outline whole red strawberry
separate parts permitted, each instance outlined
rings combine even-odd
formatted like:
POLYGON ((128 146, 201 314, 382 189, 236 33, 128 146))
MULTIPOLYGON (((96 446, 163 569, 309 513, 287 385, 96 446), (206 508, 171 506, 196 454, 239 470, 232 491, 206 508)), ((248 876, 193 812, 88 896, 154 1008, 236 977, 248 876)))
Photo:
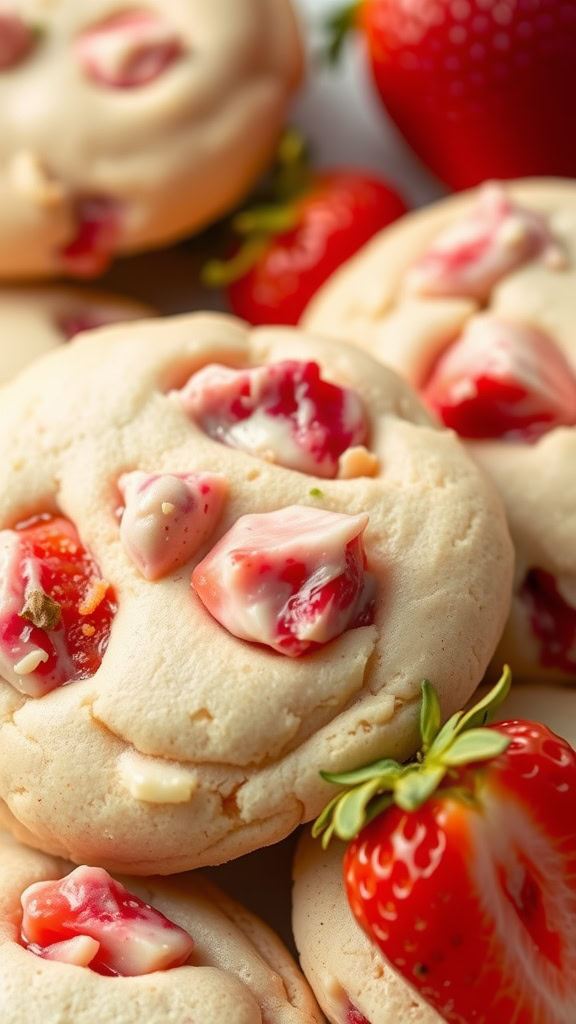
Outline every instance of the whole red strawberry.
POLYGON ((230 306, 237 315, 253 324, 297 324, 305 308, 317 290, 337 268, 363 246, 373 235, 406 212, 406 205, 399 195, 383 181, 362 171, 341 169, 315 173, 308 178, 302 191, 283 204, 258 208, 239 214, 234 223, 239 233, 248 239, 229 264, 213 262, 206 267, 204 277, 208 284, 225 285, 230 306))
POLYGON ((576 88, 576 4, 561 0, 361 0, 336 21, 341 27, 355 19, 366 37, 375 84, 388 111, 418 155, 438 177, 455 189, 469 187, 489 177, 510 178, 532 175, 576 175, 576 135, 571 129, 576 88))
POLYGON ((483 729, 487 714, 507 693, 510 681, 507 670, 495 690, 470 712, 456 715, 442 729, 434 691, 424 683, 423 752, 414 764, 403 767, 389 760, 344 776, 324 776, 355 788, 335 799, 318 822, 315 831, 350 839, 344 866, 347 895, 356 918, 389 961, 450 1024, 573 1024, 576 1016, 576 752, 542 725, 514 720, 483 729))

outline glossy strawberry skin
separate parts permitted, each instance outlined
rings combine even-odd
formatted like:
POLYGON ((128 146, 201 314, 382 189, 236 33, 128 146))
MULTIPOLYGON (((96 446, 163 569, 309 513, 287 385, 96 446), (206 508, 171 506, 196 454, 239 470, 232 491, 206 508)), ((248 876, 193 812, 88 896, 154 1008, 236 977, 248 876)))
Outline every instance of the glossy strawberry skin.
POLYGON ((242 277, 228 286, 227 293, 230 306, 237 315, 254 324, 297 324, 313 295, 338 267, 363 246, 374 234, 405 213, 407 208, 400 196, 382 181, 357 171, 324 172, 315 177, 312 188, 296 201, 297 225, 290 230, 272 237, 254 266, 242 277))
POLYGON ((359 20, 366 37, 374 79, 384 105, 418 155, 439 178, 455 189, 467 188, 491 177, 512 178, 533 175, 576 175, 576 135, 567 129, 573 115, 573 98, 576 91, 576 7, 560 0, 445 0, 361 0, 359 20))
POLYGON ((568 920, 576 933, 576 752, 542 725, 509 721, 494 728, 513 739, 507 751, 487 765, 461 768, 417 812, 407 813, 396 806, 371 822, 349 846, 345 860, 345 878, 349 902, 360 924, 392 964, 450 1024, 492 1024, 514 1020, 518 1024, 568 1024, 576 1000, 576 959, 573 953, 575 934, 565 934, 568 920), (553 1001, 540 1004, 536 984, 531 988, 530 968, 544 972, 543 964, 549 973, 549 984, 562 993, 562 1010, 553 1001), (519 933, 530 958, 524 977, 521 973, 513 939, 519 933), (516 844, 525 822, 529 823, 528 834, 543 844, 538 850, 516 844), (462 786, 473 791, 476 802, 466 802, 446 791, 448 786, 462 786), (557 884, 564 888, 562 904, 553 905, 557 884), (492 901, 487 877, 496 880, 497 896, 492 901), (523 823, 519 831, 510 824, 518 819, 523 823), (550 867, 561 866, 557 878, 550 867), (538 860, 543 849, 548 860, 538 860), (514 870, 507 870, 510 855, 514 870), (505 907, 504 918, 497 915, 505 907))

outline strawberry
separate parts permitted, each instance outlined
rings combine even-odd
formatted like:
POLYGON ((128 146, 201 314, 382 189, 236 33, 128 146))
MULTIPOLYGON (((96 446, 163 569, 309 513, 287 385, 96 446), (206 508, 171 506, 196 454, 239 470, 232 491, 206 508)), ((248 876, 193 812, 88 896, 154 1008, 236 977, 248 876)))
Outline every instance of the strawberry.
POLYGON ((32 25, 27 23, 20 14, 9 10, 2 10, 0 14, 0 71, 5 71, 14 67, 27 56, 37 38, 37 34, 32 25))
POLYGON ((414 0, 358 0, 334 18, 332 51, 336 51, 348 26, 359 25, 365 39, 374 80, 385 107, 418 155, 438 177, 455 189, 466 188, 490 177, 511 178, 533 175, 576 175, 576 139, 569 127, 573 118, 573 97, 576 92, 576 7, 564 0, 414 0))
POLYGON ((165 23, 158 14, 143 10, 128 10, 114 15, 82 32, 75 40, 75 51, 81 67, 88 78, 99 86, 120 89, 138 88, 153 83, 183 52, 183 43, 175 28, 165 23))
POLYGON ((323 775, 327 780, 353 788, 335 798, 315 825, 316 835, 325 830, 325 842, 333 832, 350 841, 343 866, 348 899, 358 921, 389 962, 451 1024, 573 1024, 576 999, 576 752, 543 725, 511 720, 486 728, 487 715, 504 700, 511 682, 507 669, 499 683, 471 712, 459 712, 441 729, 439 704, 430 683, 423 683, 422 734, 424 747, 415 762, 403 767, 389 759, 345 775, 323 775))
POLYGON ((422 391, 424 399, 445 425, 457 431, 460 436, 468 438, 499 438, 530 441, 559 426, 576 424, 576 377, 562 352, 552 339, 538 329, 486 314, 472 319, 461 336, 440 357, 422 391))
POLYGON ((340 169, 319 172, 307 177, 302 189, 281 205, 254 208, 239 214, 232 222, 236 232, 245 238, 245 243, 228 264, 213 260, 204 269, 204 282, 215 287, 226 285, 229 304, 236 314, 253 324, 297 324, 313 295, 338 267, 352 256, 377 232, 405 213, 407 208, 401 197, 384 182, 361 171, 340 169))
POLYGON ((540 646, 540 663, 546 668, 557 668, 573 677, 576 673, 576 609, 565 600, 559 589, 557 581, 553 575, 541 569, 533 568, 527 574, 521 589, 521 597, 527 608, 533 633, 540 646))

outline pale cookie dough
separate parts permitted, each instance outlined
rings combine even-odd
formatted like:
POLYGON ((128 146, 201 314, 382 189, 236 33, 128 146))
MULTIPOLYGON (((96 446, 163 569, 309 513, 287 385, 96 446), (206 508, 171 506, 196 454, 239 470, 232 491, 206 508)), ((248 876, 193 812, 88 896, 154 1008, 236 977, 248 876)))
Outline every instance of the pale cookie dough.
POLYGON ((61 878, 71 870, 71 865, 23 847, 0 835, 0 1018, 4 1024, 116 1024, 258 1024, 320 1024, 322 1018, 309 988, 285 947, 266 925, 203 878, 189 876, 171 880, 121 878, 126 888, 189 933, 195 943, 187 965, 137 977, 110 978, 96 973, 86 967, 41 959, 20 944, 21 894, 32 883, 61 878))
POLYGON ((116 0, 14 0, 0 14, 0 29, 4 45, 0 52, 0 279, 69 274, 95 277, 114 255, 156 247, 201 228, 234 205, 246 192, 270 160, 281 131, 288 104, 301 76, 302 55, 298 31, 289 0, 132 0, 129 4, 116 0))
MULTIPOLYGON (((406 293, 407 274, 432 241, 471 209, 477 201, 477 189, 410 215, 378 236, 331 278, 314 299, 304 317, 305 326, 327 337, 352 340, 403 374, 417 389, 424 383, 436 358, 481 310, 544 332, 557 345, 576 374, 576 183, 565 180, 530 180, 504 186, 515 202, 545 216, 557 248, 528 260, 494 286, 485 306, 470 298, 418 297, 406 293)), ((566 671, 557 664, 543 664, 542 646, 533 630, 529 608, 521 592, 528 572, 535 567, 555 577, 563 599, 576 613, 576 479, 573 469, 576 459, 576 428, 560 427, 544 434, 536 444, 526 444, 498 441, 469 442, 469 449, 497 483, 505 502, 516 553, 515 590, 510 618, 493 666, 498 673, 503 661, 509 661, 517 678, 576 679, 576 650, 573 654, 574 670, 566 671)))
MULTIPOLYGON (((427 1005, 387 963, 356 922, 346 900, 342 864, 344 844, 333 841, 327 851, 323 851, 319 840, 312 840, 308 832, 300 841, 295 862, 293 900, 293 928, 303 970, 331 1024, 360 1024, 360 1020, 349 1012, 353 1008, 365 1017, 367 1024, 441 1024, 442 1019, 433 1008, 427 1005)), ((542 722, 572 743, 576 745, 576 695, 573 690, 546 686, 515 686, 498 713, 498 719, 518 718, 542 722)))
POLYGON ((421 680, 427 676, 436 686, 446 716, 462 706, 484 674, 507 615, 512 575, 512 551, 500 499, 452 434, 437 430, 404 382, 353 347, 323 342, 292 328, 247 329, 240 321, 209 313, 103 328, 50 355, 4 388, 0 420, 0 530, 45 510, 58 511, 74 523, 104 578, 114 586, 118 608, 100 670, 93 677, 55 688, 45 696, 29 698, 7 681, 0 683, 0 819, 23 841, 69 859, 139 874, 168 873, 225 861, 279 840, 319 812, 331 790, 317 772, 351 767, 385 753, 405 759, 416 747, 421 680), (350 629, 314 653, 294 658, 236 638, 211 616, 190 586, 192 569, 243 514, 269 513, 295 504, 360 517, 369 572, 375 580, 375 624, 350 629), (211 439, 188 417, 181 390, 192 375, 210 362, 245 368, 281 362, 289 352, 291 360, 316 360, 327 380, 357 391, 369 421, 368 445, 378 459, 379 475, 347 479, 324 479, 286 468, 211 439), (118 516, 118 478, 135 469, 150 474, 220 474, 227 483, 227 499, 210 539, 188 563, 153 583, 145 579, 122 545, 118 516))
POLYGON ((120 321, 137 319, 153 315, 153 311, 144 304, 105 292, 71 287, 55 286, 31 288, 26 287, 0 288, 0 384, 5 382, 33 361, 68 340, 80 331, 120 321))

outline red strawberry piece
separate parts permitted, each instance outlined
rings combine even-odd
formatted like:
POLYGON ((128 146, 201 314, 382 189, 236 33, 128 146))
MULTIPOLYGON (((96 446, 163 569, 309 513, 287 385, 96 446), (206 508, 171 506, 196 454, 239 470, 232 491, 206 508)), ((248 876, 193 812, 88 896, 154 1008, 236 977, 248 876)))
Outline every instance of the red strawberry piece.
POLYGON ((445 424, 467 438, 500 438, 512 440, 533 441, 554 427, 576 425, 576 377, 561 350, 546 334, 534 328, 487 314, 472 319, 459 339, 442 354, 422 392, 426 402, 445 424))
POLYGON ((185 564, 209 538, 221 514, 227 493, 227 481, 222 475, 208 473, 190 474, 152 474, 137 471, 122 475, 119 481, 119 488, 125 502, 121 523, 120 534, 125 551, 146 579, 156 580, 185 564))
POLYGON ((70 340, 80 333, 92 330, 128 319, 133 319, 132 315, 123 313, 121 309, 115 310, 111 308, 102 310, 90 309, 79 309, 71 311, 59 317, 56 325, 66 339, 70 340))
POLYGON ((60 880, 34 883, 25 890, 21 898, 23 910, 22 929, 22 943, 40 957, 88 966, 100 975, 139 976, 180 966, 188 960, 194 945, 190 935, 126 889, 101 868, 81 866, 60 880))
POLYGON ((323 379, 317 363, 288 360, 246 370, 236 370, 216 364, 207 366, 191 377, 179 396, 187 412, 209 436, 220 442, 299 471, 323 477, 336 477, 340 457, 351 446, 361 445, 367 438, 368 422, 360 396, 353 390, 340 387, 323 379))
POLYGON ((424 683, 423 751, 416 762, 404 767, 387 760, 345 776, 324 776, 340 785, 355 782, 355 788, 336 798, 317 824, 317 832, 326 829, 352 841, 345 855, 344 872, 348 899, 356 918, 390 963, 451 1024, 545 1024, 572 1024, 576 997, 576 752, 543 725, 513 720, 483 729, 487 714, 504 699, 511 681, 507 672, 496 689, 469 713, 461 712, 440 729, 440 711, 432 687, 424 683))
POLYGON ((348 1011, 347 1024, 371 1024, 358 1010, 351 1006, 348 1011))
POLYGON ((237 315, 254 324, 297 324, 313 295, 335 270, 363 246, 373 235, 406 212, 406 205, 400 196, 385 182, 357 170, 337 170, 316 174, 306 183, 302 192, 281 207, 250 211, 239 215, 235 222, 243 234, 252 235, 246 246, 230 264, 211 263, 207 266, 205 276, 209 284, 226 285, 230 306, 237 315))
POLYGON ((576 8, 561 0, 420 0, 359 0, 357 20, 366 38, 374 79, 384 105, 418 155, 438 177, 457 190, 491 178, 513 178, 534 175, 576 176, 576 137, 569 129, 573 116, 573 98, 576 93, 576 8))
POLYGON ((207 609, 230 633, 242 639, 266 645, 289 657, 298 657, 327 643, 349 629, 371 624, 374 613, 374 580, 367 572, 362 537, 368 521, 368 515, 350 516, 302 506, 293 506, 275 512, 243 516, 198 565, 192 574, 192 586, 207 609))
POLYGON ((108 643, 112 621, 116 608, 113 590, 102 578, 97 566, 80 542, 75 527, 64 518, 40 515, 12 530, 0 531, 0 674, 22 693, 38 698, 64 683, 92 677, 99 667, 108 643))
POLYGON ((481 190, 475 204, 466 215, 458 220, 436 239, 420 259, 409 271, 406 278, 407 291, 426 296, 460 296, 486 301, 495 285, 507 275, 538 256, 555 269, 565 266, 566 256, 561 245, 554 237, 544 217, 513 202, 502 187, 492 182, 481 190))
POLYGON ((521 596, 528 609, 532 630, 540 645, 540 661, 543 666, 550 668, 558 668, 574 677, 576 670, 576 609, 565 600, 559 590, 557 582, 553 575, 535 567, 528 572, 521 589, 521 596))
POLYGON ((31 26, 15 11, 5 10, 0 12, 0 71, 8 70, 18 64, 28 54, 35 40, 35 34, 31 26))
POLYGON ((183 42, 176 30, 165 22, 157 12, 133 9, 113 16, 89 28, 77 37, 75 45, 79 61, 86 75, 99 85, 119 89, 128 89, 144 86, 156 80, 183 52, 183 42))
POLYGON ((73 276, 89 278, 98 276, 106 270, 112 259, 117 245, 120 228, 120 219, 119 204, 115 200, 102 196, 83 198, 75 204, 76 222, 76 234, 60 251, 59 257, 66 272, 73 276))

